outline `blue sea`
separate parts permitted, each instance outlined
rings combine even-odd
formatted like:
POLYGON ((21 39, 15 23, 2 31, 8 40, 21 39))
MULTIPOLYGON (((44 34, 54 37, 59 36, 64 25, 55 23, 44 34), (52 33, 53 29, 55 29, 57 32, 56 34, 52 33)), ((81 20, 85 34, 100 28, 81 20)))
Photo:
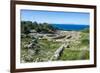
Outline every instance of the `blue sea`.
POLYGON ((89 28, 89 25, 85 25, 79 24, 81 25, 77 24, 79 25, 73 24, 51 24, 53 27, 59 30, 81 30, 87 28, 89 28))

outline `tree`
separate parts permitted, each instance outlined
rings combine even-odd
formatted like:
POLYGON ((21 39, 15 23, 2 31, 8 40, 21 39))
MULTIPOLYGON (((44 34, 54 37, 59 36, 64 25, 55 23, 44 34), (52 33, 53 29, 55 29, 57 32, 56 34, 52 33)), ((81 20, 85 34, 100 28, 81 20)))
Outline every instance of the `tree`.
POLYGON ((30 29, 26 26, 24 28, 24 32, 25 34, 29 34, 30 33, 30 29))
POLYGON ((37 23, 35 20, 33 23, 30 21, 21 21, 21 33, 25 33, 26 34, 31 33, 29 31, 34 29, 35 30, 38 32, 49 33, 54 33, 56 29, 51 25, 47 23, 37 23))
POLYGON ((30 30, 32 26, 32 22, 30 21, 21 21, 21 33, 27 34, 30 33, 30 30))

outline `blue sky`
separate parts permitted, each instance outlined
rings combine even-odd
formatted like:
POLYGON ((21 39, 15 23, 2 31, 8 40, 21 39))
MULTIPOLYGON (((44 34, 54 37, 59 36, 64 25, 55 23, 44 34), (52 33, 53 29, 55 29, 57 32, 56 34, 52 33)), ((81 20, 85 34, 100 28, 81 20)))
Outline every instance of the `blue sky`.
POLYGON ((21 20, 24 21, 33 21, 31 22, 37 21, 39 23, 45 23, 43 22, 54 24, 80 24, 89 25, 90 15, 89 13, 84 13, 80 12, 82 13, 76 12, 63 12, 49 11, 43 11, 29 10, 21 10, 21 20))

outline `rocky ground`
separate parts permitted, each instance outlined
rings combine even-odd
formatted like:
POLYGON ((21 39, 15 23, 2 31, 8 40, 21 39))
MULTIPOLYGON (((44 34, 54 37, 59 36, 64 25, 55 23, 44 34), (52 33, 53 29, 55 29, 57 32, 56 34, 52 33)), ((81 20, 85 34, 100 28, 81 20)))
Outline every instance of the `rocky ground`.
POLYGON ((62 60, 82 60, 89 59, 89 32, 77 31, 59 31, 55 34, 57 35, 53 34, 55 36, 48 37, 47 34, 43 34, 45 35, 41 34, 44 36, 38 37, 37 35, 37 38, 27 37, 22 38, 21 41, 21 61, 22 63, 29 62, 42 62, 47 61, 62 60))

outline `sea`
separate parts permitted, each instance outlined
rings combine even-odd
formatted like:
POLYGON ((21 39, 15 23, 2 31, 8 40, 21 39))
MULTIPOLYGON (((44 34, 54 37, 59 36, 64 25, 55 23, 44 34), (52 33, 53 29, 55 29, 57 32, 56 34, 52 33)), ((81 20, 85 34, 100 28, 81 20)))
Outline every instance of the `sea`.
POLYGON ((52 26, 58 30, 77 30, 75 31, 80 30, 82 30, 86 28, 89 28, 89 25, 87 25, 79 24, 81 25, 77 24, 51 24, 52 26))

